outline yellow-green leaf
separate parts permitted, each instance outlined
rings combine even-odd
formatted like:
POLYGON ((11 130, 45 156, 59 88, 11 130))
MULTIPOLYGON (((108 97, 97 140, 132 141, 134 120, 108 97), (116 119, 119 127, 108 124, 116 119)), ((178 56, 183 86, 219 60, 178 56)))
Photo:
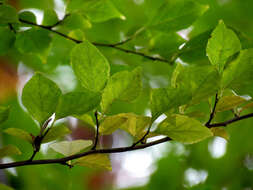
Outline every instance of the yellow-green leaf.
POLYGON ((71 133, 71 131, 67 126, 63 125, 60 125, 56 126, 52 126, 52 130, 51 128, 50 130, 46 136, 44 137, 42 143, 46 143, 57 139, 71 133))
POLYGON ((185 143, 195 143, 203 140, 213 135, 211 131, 197 120, 186 116, 177 114, 173 114, 165 119, 162 123, 160 123, 155 131, 155 133, 159 134, 166 135, 174 140, 185 143))
POLYGON ((223 138, 227 140, 229 140, 229 136, 227 132, 224 128, 218 127, 215 127, 211 128, 211 130, 214 136, 218 136, 223 138))
POLYGON ((8 119, 9 115, 10 109, 11 108, 7 107, 0 106, 0 123, 2 123, 4 122, 8 119))
POLYGON ((128 101, 132 101, 136 99, 139 95, 141 91, 142 84, 141 79, 141 73, 142 71, 140 67, 139 67, 130 72, 128 71, 122 71, 115 74, 110 78, 106 86, 102 95, 102 99, 101 106, 103 112, 106 112, 112 103, 116 100, 128 101))
POLYGON ((216 111, 220 112, 223 111, 230 110, 238 106, 247 101, 248 100, 240 96, 233 95, 231 96, 224 96, 221 98, 219 100, 217 104, 216 111))
POLYGON ((20 151, 16 146, 12 145, 8 145, 2 148, 0 148, 0 158, 6 157, 7 156, 16 155, 20 155, 21 153, 20 151))
POLYGON ((63 141, 55 143, 50 145, 50 149, 51 148, 55 151, 59 153, 64 155, 65 156, 70 156, 77 153, 86 148, 92 145, 92 141, 90 140, 76 140, 72 141, 63 141))
POLYGON ((8 129, 4 130, 4 132, 10 135, 17 137, 26 141, 30 143, 34 142, 33 141, 32 137, 28 132, 18 128, 6 128, 8 129))
POLYGON ((96 47, 86 40, 84 42, 75 46, 72 51, 71 56, 71 61, 73 69, 77 77, 80 81, 83 86, 89 90, 97 92, 102 90, 104 88, 107 81, 109 77, 110 69, 110 68, 109 64, 107 60, 100 52, 96 47))
POLYGON ((122 113, 120 114, 106 117, 104 121, 101 124, 99 128, 100 132, 103 134, 110 134, 116 130, 117 129, 121 129, 126 131, 132 135, 134 137, 141 133, 150 123, 151 118, 146 116, 141 116, 131 113, 122 113))
POLYGON ((74 163, 74 165, 78 165, 87 167, 94 168, 110 170, 112 169, 110 159, 108 155, 104 154, 95 154, 91 155, 85 156, 84 157, 77 159, 74 163))

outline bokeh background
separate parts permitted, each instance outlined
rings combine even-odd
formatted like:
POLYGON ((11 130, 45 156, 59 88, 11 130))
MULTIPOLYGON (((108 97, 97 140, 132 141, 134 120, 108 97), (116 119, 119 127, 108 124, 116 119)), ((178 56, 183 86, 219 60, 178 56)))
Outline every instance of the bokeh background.
MULTIPOLYGON (((91 190, 130 189, 134 190, 181 189, 208 190, 253 190, 253 119, 248 119, 231 125, 226 128, 229 135, 228 141, 219 137, 210 138, 200 143, 190 145, 174 142, 169 142, 145 149, 132 152, 111 155, 112 172, 103 171, 82 167, 75 167, 71 169, 58 165, 29 166, 9 169, 0 171, 0 181, 16 189, 25 190, 56 190, 60 189, 91 190)), ((11 105, 11 111, 9 119, 1 126, 1 130, 11 127, 22 128, 34 134, 38 133, 39 129, 36 124, 26 112, 21 104, 20 97, 23 86, 36 70, 44 73, 58 84, 65 93, 78 88, 78 84, 69 64, 69 53, 74 43, 56 35, 47 34, 51 41, 50 54, 46 50, 42 52, 25 52, 21 53, 16 50, 10 50, 6 55, 0 55, 0 105, 11 105)), ((123 46, 127 48, 150 54, 158 54, 167 59, 171 58, 173 52, 179 48, 183 43, 196 36, 204 34, 203 40, 195 50, 184 55, 181 60, 190 64, 209 64, 205 54, 206 36, 217 24, 219 20, 223 19, 226 25, 234 29, 241 38, 244 48, 253 47, 253 0, 198 0, 201 4, 209 5, 209 9, 191 27, 173 34, 167 34, 150 31, 143 31, 134 39, 123 46)), ((147 23, 154 8, 165 0, 112 0, 115 5, 125 17, 125 19, 112 19, 106 22, 94 23, 72 24, 66 23, 58 29, 79 38, 86 38, 93 42, 112 43, 118 42, 133 34, 147 23)), ((116 102, 111 110, 111 114, 126 112, 149 115, 148 105, 150 88, 164 87, 169 84, 171 74, 175 66, 160 62, 154 62, 135 55, 128 54, 108 48, 99 48, 110 62, 112 74, 122 70, 129 70, 140 65, 144 71, 143 79, 144 89, 140 97, 133 103, 116 102)), ((64 18, 67 1, 59 0, 42 0, 38 1, 26 0, 10 0, 9 3, 19 11, 30 11, 34 13, 38 24, 42 23, 44 12, 48 9, 55 9, 59 19, 64 18)), ((67 136, 66 139, 94 139, 94 128, 81 120, 70 117, 62 121, 72 130, 72 134, 67 136)), ((29 144, 13 137, 0 133, 0 145, 15 144, 24 153, 21 155, 3 159, 3 162, 26 159, 33 153, 29 144)), ((118 131, 112 135, 100 137, 100 145, 104 147, 116 147, 129 145, 132 141, 131 137, 122 131, 118 131)), ((45 158, 54 157, 55 153, 47 148, 49 144, 44 144, 40 153, 36 158, 45 158)), ((194 109, 207 113, 202 117, 203 121, 207 120, 209 111, 208 103, 203 102, 194 109)), ((222 121, 234 116, 229 112, 217 115, 216 121, 222 121)))

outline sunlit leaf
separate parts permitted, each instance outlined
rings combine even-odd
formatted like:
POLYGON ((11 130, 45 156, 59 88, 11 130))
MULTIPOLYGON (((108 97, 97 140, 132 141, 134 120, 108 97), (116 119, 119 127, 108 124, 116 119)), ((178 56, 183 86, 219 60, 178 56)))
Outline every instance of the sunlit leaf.
POLYGON ((82 157, 78 159, 74 162, 74 165, 78 165, 87 167, 101 169, 110 170, 112 169, 110 159, 108 155, 104 154, 92 154, 94 155, 90 155, 82 157))
POLYGON ((61 93, 61 91, 55 83, 41 74, 40 73, 36 73, 26 84, 23 89, 22 96, 22 102, 25 107, 26 107, 28 111, 36 120, 42 124, 45 121, 55 112, 61 93))
POLYGON ((139 67, 130 72, 128 71, 122 71, 114 74, 109 80, 106 86, 102 95, 102 99, 101 106, 103 112, 106 112, 112 103, 116 100, 128 101, 132 101, 136 99, 139 95, 141 91, 142 84, 141 77, 141 67, 140 69, 139 67))
POLYGON ((160 123, 155 131, 155 133, 159 134, 166 135, 174 140, 185 143, 195 143, 203 140, 213 135, 211 131, 197 120, 186 116, 177 114, 173 114, 167 118, 161 123, 160 123))
POLYGON ((90 140, 75 140, 73 141, 63 141, 55 143, 50 145, 50 149, 51 148, 55 151, 65 156, 70 156, 74 154, 78 153, 82 150, 92 145, 92 141, 90 140))
POLYGON ((7 157, 5 156, 20 155, 21 153, 20 151, 16 146, 12 145, 8 145, 2 148, 0 148, 0 158, 7 157))
POLYGON ((44 138, 43 137, 42 143, 46 143, 57 139, 71 133, 71 131, 67 126, 63 125, 60 125, 56 126, 52 126, 52 130, 51 128, 50 130, 44 138))
POLYGON ((77 77, 80 81, 83 86, 89 90, 98 92, 104 88, 107 81, 109 77, 110 67, 108 62, 105 57, 101 54, 97 48, 87 41, 84 41, 84 42, 75 46, 72 51, 71 57, 71 61, 73 69, 77 77))
POLYGON ((26 141, 30 143, 34 142, 33 141, 32 136, 28 132, 18 128, 8 128, 5 130, 3 131, 8 134, 16 137, 26 141))
POLYGON ((227 140, 229 140, 229 136, 227 132, 224 128, 218 127, 213 127, 212 129, 211 127, 211 132, 212 132, 214 136, 218 136, 223 138, 227 140))
POLYGON ((122 129, 126 131, 135 137, 136 136, 144 130, 150 123, 151 118, 146 116, 141 116, 131 113, 123 113, 115 115, 106 117, 104 121, 101 124, 99 128, 101 134, 110 134, 116 130, 117 129, 122 129))
POLYGON ((212 36, 209 40, 208 42, 206 51, 209 59, 212 65, 216 66, 219 71, 222 72, 228 58, 234 54, 240 51, 241 47, 240 41, 234 32, 226 27, 223 21, 220 21, 218 25, 214 31, 212 32, 212 36))
POLYGON ((223 111, 230 110, 238 106, 247 101, 248 100, 244 98, 239 96, 233 95, 231 96, 224 96, 221 98, 219 100, 217 104, 216 111, 221 111, 219 112, 223 111))
POLYGON ((42 24, 46 26, 51 26, 57 23, 58 21, 58 17, 56 13, 53 9, 48 9, 44 11, 44 15, 42 24))

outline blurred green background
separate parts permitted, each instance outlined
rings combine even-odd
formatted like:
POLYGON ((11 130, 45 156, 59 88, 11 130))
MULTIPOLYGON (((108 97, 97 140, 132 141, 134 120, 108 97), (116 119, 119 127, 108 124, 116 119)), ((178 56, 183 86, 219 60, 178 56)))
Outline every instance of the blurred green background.
MULTIPOLYGON (((170 142, 143 150, 134 152, 111 155, 112 167, 112 172, 100 171, 82 167, 67 168, 60 165, 47 165, 22 167, 0 171, 0 181, 16 189, 25 190, 69 189, 82 190, 136 189, 145 190, 171 189, 218 190, 253 190, 253 129, 252 118, 231 125, 226 129, 230 137, 229 142, 219 137, 210 138, 200 143, 189 145, 174 142, 170 142)), ((48 38, 51 42, 49 54, 47 49, 39 52, 26 52, 24 48, 22 54, 14 49, 9 51, 6 55, 0 57, 0 105, 11 105, 10 119, 1 126, 1 130, 10 127, 22 128, 32 133, 37 134, 39 130, 36 124, 24 110, 19 100, 22 87, 34 71, 41 71, 58 83, 63 91, 67 92, 78 88, 78 84, 69 65, 69 52, 75 44, 61 37, 46 32, 43 41, 48 38)), ((187 30, 169 34, 151 31, 143 31, 135 38, 123 46, 130 49, 135 49, 139 47, 139 51, 149 54, 159 54, 168 60, 183 42, 203 34, 196 49, 183 55, 181 59, 190 64, 208 64, 208 60, 205 54, 205 47, 210 32, 222 18, 227 25, 237 31, 244 48, 253 47, 253 0, 196 0, 205 5, 209 5, 209 9, 187 30)), ((80 39, 86 38, 93 42, 116 43, 132 35, 146 24, 154 11, 164 0, 111 0, 117 8, 127 19, 111 19, 107 21, 90 23, 91 27, 86 23, 78 21, 74 24, 66 22, 58 29, 80 39)), ((150 88, 164 87, 168 85, 174 67, 165 63, 151 61, 138 56, 129 54, 108 48, 100 48, 101 52, 107 57, 111 65, 111 73, 133 68, 137 66, 143 67, 144 73, 143 79, 144 87, 142 95, 133 104, 118 102, 114 104, 111 113, 133 112, 139 114, 149 114, 148 105, 150 88)), ((67 1, 57 0, 42 0, 38 1, 26 0, 12 0, 7 1, 18 10, 29 10, 35 13, 38 24, 43 20, 43 13, 48 10, 55 9, 60 19, 64 16, 67 1)), ((63 121, 74 131, 67 139, 93 139, 94 133, 93 128, 79 120, 69 118, 63 121)), ((13 157, 14 161, 26 159, 33 153, 29 144, 6 134, 1 134, 0 141, 1 145, 14 144, 22 151, 22 155, 13 157)), ((131 142, 130 136, 118 130, 113 136, 103 136, 100 140, 104 147, 115 147, 127 145, 131 142)), ((58 156, 44 145, 37 158, 46 158, 58 156)), ((233 116, 229 111, 217 116, 216 121, 223 121, 233 116)), ((209 113, 209 108, 206 103, 202 103, 194 109, 209 113)), ((204 116, 203 121, 207 120, 208 114, 204 116)), ((12 161, 8 158, 4 162, 12 161)))

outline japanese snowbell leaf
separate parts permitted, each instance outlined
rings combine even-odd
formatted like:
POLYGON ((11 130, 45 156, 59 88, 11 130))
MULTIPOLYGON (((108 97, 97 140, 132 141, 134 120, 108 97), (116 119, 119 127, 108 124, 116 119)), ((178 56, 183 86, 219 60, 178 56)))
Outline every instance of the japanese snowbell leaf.
POLYGON ((22 53, 41 53, 46 50, 49 46, 51 41, 51 38, 48 31, 40 29, 31 29, 21 32, 18 33, 17 36, 15 43, 15 47, 22 53))
POLYGON ((4 184, 0 183, 0 189, 3 190, 14 190, 14 189, 4 184))
POLYGON ((58 17, 56 13, 53 9, 48 9, 44 11, 44 15, 42 24, 45 26, 51 26, 58 22, 58 17))
POLYGON ((136 99, 139 95, 142 87, 141 74, 142 71, 140 67, 138 67, 132 71, 123 71, 115 73, 109 80, 103 92, 102 97, 101 107, 103 112, 106 112, 110 106, 115 100, 128 101, 132 101, 136 99))
POLYGON ((19 18, 20 19, 34 23, 36 23, 36 16, 34 15, 35 14, 29 11, 24 11, 18 14, 19 18))
POLYGON ((231 110, 236 107, 247 101, 247 99, 240 96, 232 95, 230 96, 224 96, 220 98, 218 102, 216 107, 216 111, 219 112, 229 110, 231 110))
POLYGON ((169 1, 165 1, 157 11, 153 18, 149 23, 149 27, 153 29, 165 32, 171 32, 180 30, 184 29, 188 27, 200 16, 210 7, 203 5, 202 5, 193 0, 171 0, 169 1))
POLYGON ((87 167, 101 169, 110 170, 112 169, 110 159, 108 155, 106 154, 92 154, 94 155, 90 155, 82 157, 78 159, 72 164, 77 165, 78 165, 87 167))
POLYGON ((59 125, 57 126, 53 126, 44 138, 43 137, 42 143, 46 143, 57 139, 71 133, 71 131, 67 126, 63 125, 59 125))
POLYGON ((241 47, 240 41, 234 32, 226 27, 223 21, 220 21, 218 25, 213 32, 212 31, 211 37, 208 41, 207 47, 206 49, 207 55, 212 65, 216 66, 220 73, 222 73, 227 60, 231 56, 240 51, 241 47))
POLYGON ((72 92, 65 94, 60 97, 58 105, 56 111, 56 119, 59 119, 67 116, 74 115, 81 115, 89 111, 90 111, 99 105, 101 98, 100 94, 92 92, 85 91, 83 92, 72 92))
POLYGON ((0 24, 3 24, 14 23, 18 22, 18 18, 16 9, 11 6, 7 5, 0 5, 0 24))
POLYGON ((10 109, 11 108, 7 107, 0 106, 0 124, 4 122, 8 119, 9 115, 10 109))
POLYGON ((253 107, 253 102, 251 102, 247 104, 240 109, 240 113, 241 112, 245 110, 253 107))
POLYGON ((89 1, 84 2, 82 1, 75 1, 77 2, 71 1, 68 5, 68 9, 70 12, 78 10, 84 14, 93 22, 102 22, 115 18, 125 19, 125 16, 121 13, 119 12, 115 6, 111 1, 112 0, 91 0, 89 1))
POLYGON ((220 87, 220 83, 221 77, 216 69, 212 66, 182 66, 180 63, 176 68, 173 74, 171 82, 172 82, 172 86, 179 86, 184 89, 188 89, 191 93, 192 99, 190 103, 190 104, 194 104, 198 103, 203 100, 204 100, 213 95, 217 92, 220 87))
POLYGON ((66 18, 65 19, 62 24, 63 26, 64 27, 65 27, 70 30, 82 29, 83 30, 88 29, 86 28, 91 28, 92 26, 91 22, 86 18, 82 15, 78 13, 73 13, 66 18))
POLYGON ((16 146, 12 145, 8 145, 2 148, 0 148, 0 158, 6 157, 7 156, 16 155, 20 155, 21 153, 20 151, 16 146))
POLYGON ((242 94, 243 95, 247 94, 253 97, 253 85, 252 87, 253 77, 252 73, 253 67, 253 49, 244 49, 246 50, 242 50, 236 60, 232 61, 224 71, 222 78, 222 89, 229 88, 233 90, 238 94, 242 94))
POLYGON ((191 92, 189 89, 185 88, 178 87, 178 88, 169 87, 169 88, 152 89, 151 92, 151 107, 152 119, 153 121, 163 113, 168 111, 174 108, 178 108, 180 106, 188 103, 191 99, 191 92))
POLYGON ((102 123, 101 124, 99 128, 100 133, 105 134, 110 134, 114 132, 115 130, 120 129, 124 130, 129 133, 133 136, 135 137, 136 136, 144 130, 150 123, 151 118, 146 116, 142 116, 131 113, 123 113, 115 115, 106 117, 102 123))
POLYGON ((8 52, 9 49, 14 45, 15 39, 15 35, 9 28, 5 27, 0 27, 0 43, 1 41, 0 46, 0 56, 3 55, 8 52))
POLYGON ((85 123, 85 124, 90 126, 93 127, 95 126, 95 122, 93 120, 91 115, 87 114, 82 114, 84 115, 74 115, 74 117, 80 120, 85 123))
POLYGON ((41 124, 45 122, 55 111, 61 94, 61 91, 55 83, 41 74, 40 73, 36 73, 26 84, 23 89, 22 96, 22 101, 23 105, 27 108, 28 112, 41 124))
POLYGON ((71 55, 71 59, 72 67, 77 77, 80 81, 83 86, 89 90, 97 92, 102 90, 104 88, 107 81, 109 77, 110 69, 109 63, 108 62, 106 58, 101 54, 97 48, 86 40, 84 42, 75 46, 72 51, 71 55))
POLYGON ((182 115, 177 114, 173 114, 160 123, 155 131, 155 133, 168 136, 174 140, 185 143, 195 143, 203 140, 214 135, 212 133, 208 128, 201 124, 198 120, 182 115))
POLYGON ((227 140, 229 140, 229 136, 227 132, 224 128, 218 127, 214 127, 210 129, 214 136, 218 136, 223 138, 227 140))
POLYGON ((55 151, 65 156, 70 156, 80 152, 82 150, 92 145, 92 141, 90 140, 76 140, 72 141, 63 141, 55 143, 50 145, 50 149, 51 148, 55 151))
POLYGON ((26 141, 32 144, 33 141, 32 137, 28 132, 18 128, 8 128, 5 130, 3 131, 8 134, 16 137, 26 141))

